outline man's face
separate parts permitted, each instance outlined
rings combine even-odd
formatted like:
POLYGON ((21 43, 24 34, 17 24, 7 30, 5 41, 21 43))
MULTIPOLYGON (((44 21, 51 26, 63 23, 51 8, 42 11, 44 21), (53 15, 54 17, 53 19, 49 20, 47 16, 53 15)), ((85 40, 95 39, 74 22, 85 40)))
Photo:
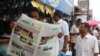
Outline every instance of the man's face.
POLYGON ((38 17, 38 12, 31 12, 31 17, 37 19, 38 17))
POLYGON ((59 16, 54 14, 53 19, 54 21, 58 22, 60 18, 59 17, 59 16))
POLYGON ((79 25, 81 25, 82 21, 80 20, 80 21, 76 23, 79 25))
POLYGON ((80 27, 79 31, 80 29, 80 33, 84 33, 88 30, 84 27, 84 24, 81 24, 80 27))

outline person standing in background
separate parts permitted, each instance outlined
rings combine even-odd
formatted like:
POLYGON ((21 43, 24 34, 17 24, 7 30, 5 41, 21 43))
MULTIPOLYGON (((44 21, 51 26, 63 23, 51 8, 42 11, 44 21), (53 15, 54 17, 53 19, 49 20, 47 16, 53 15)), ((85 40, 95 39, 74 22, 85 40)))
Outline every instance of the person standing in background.
POLYGON ((75 51, 74 47, 76 42, 77 37, 80 33, 79 32, 80 23, 81 25, 82 21, 81 19, 77 19, 76 24, 74 24, 71 28, 70 33, 72 44, 72 56, 75 56, 75 51))
POLYGON ((98 42, 96 37, 91 35, 89 32, 90 28, 89 24, 87 23, 82 23, 80 27, 80 34, 77 38, 76 45, 75 43, 76 56, 98 56, 99 52, 98 42))
MULTIPOLYGON (((67 22, 63 20, 62 21, 61 14, 62 13, 56 12, 55 12, 53 16, 54 24, 59 24, 61 26, 61 30, 58 34, 59 40, 59 50, 60 48, 58 56, 62 56, 62 52, 65 53, 66 53, 67 49, 67 43, 69 35, 69 27, 67 22)), ((63 56, 65 56, 64 54, 63 56)))
POLYGON ((99 30, 100 32, 99 27, 97 27, 93 30, 92 34, 93 32, 93 36, 95 36, 98 40, 99 38, 99 30))
POLYGON ((30 17, 35 19, 38 20, 39 19, 39 15, 38 11, 31 11, 29 14, 30 17))

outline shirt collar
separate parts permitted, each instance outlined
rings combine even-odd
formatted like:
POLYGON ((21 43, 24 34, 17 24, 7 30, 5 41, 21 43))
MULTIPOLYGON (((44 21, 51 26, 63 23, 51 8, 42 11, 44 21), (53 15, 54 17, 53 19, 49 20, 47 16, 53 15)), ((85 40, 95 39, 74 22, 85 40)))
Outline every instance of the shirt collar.
POLYGON ((87 39, 91 36, 89 33, 84 37, 87 39))
POLYGON ((88 33, 89 34, 86 34, 84 38, 82 38, 82 35, 81 38, 82 39, 87 39, 92 36, 88 33))
POLYGON ((57 22, 54 21, 55 24, 58 24, 63 20, 61 19, 57 22))
POLYGON ((57 23, 59 23, 63 20, 61 18, 57 23))

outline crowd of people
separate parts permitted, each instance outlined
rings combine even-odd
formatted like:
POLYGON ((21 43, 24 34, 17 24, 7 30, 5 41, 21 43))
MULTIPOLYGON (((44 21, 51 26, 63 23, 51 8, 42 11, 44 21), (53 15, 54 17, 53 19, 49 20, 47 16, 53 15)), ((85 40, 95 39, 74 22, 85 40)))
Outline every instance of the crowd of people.
MULTIPOLYGON (((77 19, 76 21, 71 28, 69 26, 67 21, 66 23, 65 19, 64 21, 63 18, 62 13, 56 12, 54 13, 52 17, 46 17, 42 16, 44 15, 39 14, 39 12, 35 11, 33 11, 31 12, 27 15, 30 15, 28 16, 32 18, 43 22, 55 24, 58 24, 62 27, 60 27, 61 29, 59 31, 58 35, 57 35, 59 39, 59 49, 58 53, 59 52, 58 56, 66 56, 66 52, 69 51, 68 48, 67 44, 72 43, 70 44, 71 46, 72 56, 98 56, 99 52, 98 40, 100 39, 100 29, 97 25, 97 27, 92 27, 92 30, 91 27, 88 23, 84 22, 83 23, 81 19, 77 19), (46 19, 44 18, 48 18, 46 19), (70 29, 69 31, 69 27, 70 29), (48 19, 49 18, 49 21, 48 19)), ((12 21, 10 25, 11 27, 12 28, 13 28, 15 24, 13 23, 16 21, 12 21)))
MULTIPOLYGON (((100 33, 99 35, 100 28, 98 27, 91 27, 88 23, 84 22, 83 23, 81 19, 77 19, 75 24, 73 24, 73 27, 72 25, 71 30, 69 30, 69 26, 67 22, 63 20, 63 18, 61 14, 62 13, 55 12, 53 15, 51 22, 54 24, 59 24, 61 27, 61 29, 59 33, 58 32, 59 44, 60 49, 59 47, 59 52, 58 56, 65 56, 67 55, 63 53, 66 53, 68 50, 67 45, 69 42, 70 39, 71 45, 72 56, 98 56, 99 55, 99 51, 98 40, 100 36, 99 37, 100 33)), ((36 14, 32 14, 32 16, 35 16, 36 18, 37 14, 36 12, 36 14)))
POLYGON ((71 41, 72 45, 71 43, 72 47, 71 45, 72 51, 72 56, 98 56, 99 52, 98 40, 99 38, 99 31, 100 31, 99 27, 91 27, 88 23, 84 22, 83 23, 81 19, 77 19, 76 23, 72 26, 70 31, 67 29, 69 28, 68 23, 67 23, 64 21, 58 16, 61 16, 56 14, 56 17, 53 19, 56 19, 55 21, 58 19, 56 18, 60 19, 57 21, 61 26, 61 30, 63 31, 60 31, 64 34, 62 36, 64 37, 61 37, 61 33, 60 35, 60 39, 59 37, 60 43, 59 43, 61 47, 62 45, 62 49, 59 50, 63 52, 61 52, 59 52, 59 56, 63 56, 61 55, 65 56, 67 56, 61 53, 64 52, 65 54, 67 50, 67 48, 68 38, 71 37, 71 41), (90 28, 94 28, 95 31, 92 31, 94 30, 90 28))
POLYGON ((33 11, 28 15, 31 17, 37 20, 44 22, 55 24, 59 24, 61 27, 61 29, 59 33, 58 32, 59 44, 59 52, 58 56, 63 56, 61 55, 65 56, 67 55, 63 53, 66 53, 68 51, 67 46, 67 45, 69 42, 70 40, 71 44, 72 56, 97 56, 99 53, 98 40, 96 39, 99 39, 99 34, 100 36, 99 31, 100 31, 99 27, 92 27, 92 28, 91 30, 91 26, 87 23, 84 22, 83 24, 81 19, 77 19, 76 23, 72 25, 74 26, 71 27, 71 30, 69 30, 69 26, 67 22, 62 19, 63 17, 61 16, 63 15, 58 12, 55 12, 53 15, 52 20, 48 22, 48 21, 43 18, 45 17, 41 17, 37 11, 33 11))

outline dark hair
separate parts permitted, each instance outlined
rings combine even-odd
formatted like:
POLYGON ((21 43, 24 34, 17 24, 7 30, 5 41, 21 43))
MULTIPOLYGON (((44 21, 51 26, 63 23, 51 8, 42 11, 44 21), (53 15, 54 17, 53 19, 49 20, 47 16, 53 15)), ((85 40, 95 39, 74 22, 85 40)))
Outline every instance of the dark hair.
POLYGON ((59 16, 61 19, 62 12, 55 12, 54 14, 55 16, 59 16))
POLYGON ((89 31, 90 29, 90 25, 87 23, 82 23, 86 29, 87 28, 89 31))
POLYGON ((83 20, 79 18, 79 20, 78 18, 76 22, 79 22, 83 20))

